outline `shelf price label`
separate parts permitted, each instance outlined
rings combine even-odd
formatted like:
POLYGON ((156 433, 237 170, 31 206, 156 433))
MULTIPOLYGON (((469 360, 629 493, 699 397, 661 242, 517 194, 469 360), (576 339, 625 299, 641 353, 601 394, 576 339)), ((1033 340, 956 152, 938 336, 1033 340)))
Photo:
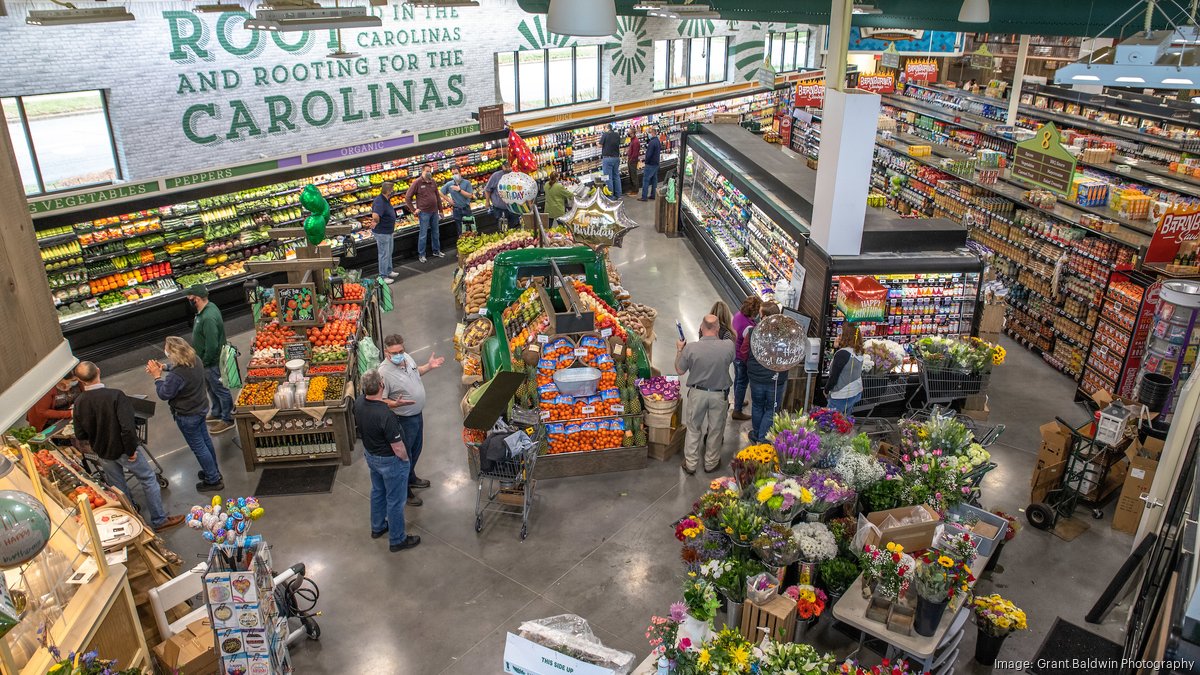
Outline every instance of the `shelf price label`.
POLYGON ((573 352, 575 357, 584 357, 588 355, 588 349, 584 347, 576 347, 573 352))
POLYGON ((546 410, 542 410, 539 414, 540 420, 544 421, 549 420, 551 415, 550 411, 546 410))
POLYGON ((601 336, 605 338, 610 337, 613 332, 611 328, 605 328, 600 331, 601 336))
POLYGON ((609 409, 615 414, 620 414, 625 412, 625 408, 623 404, 612 404, 609 409))
POLYGON ((549 340, 548 336, 544 334, 540 334, 536 336, 536 342, 539 344, 547 344, 549 340))
POLYGON ((583 406, 581 409, 581 414, 588 415, 594 414, 596 410, 595 411, 595 406, 589 406, 583 406))

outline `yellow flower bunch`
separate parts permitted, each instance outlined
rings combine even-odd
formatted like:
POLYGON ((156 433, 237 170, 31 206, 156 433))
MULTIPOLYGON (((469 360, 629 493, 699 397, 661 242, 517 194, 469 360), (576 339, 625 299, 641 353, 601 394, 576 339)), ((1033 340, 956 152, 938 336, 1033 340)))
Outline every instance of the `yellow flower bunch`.
POLYGON ((901 554, 904 550, 902 546, 894 542, 889 542, 886 546, 886 550, 892 553, 901 554))
POLYGON ((980 620, 989 623, 998 630, 1006 633, 1017 630, 1024 630, 1028 628, 1026 614, 1011 602, 996 594, 985 596, 977 596, 973 603, 975 613, 980 620))
POLYGON ((699 653, 697 663, 703 667, 708 666, 711 658, 710 651, 706 648, 702 648, 699 653))
POLYGON ((806 487, 800 487, 800 500, 803 505, 812 504, 814 500, 814 496, 812 492, 806 487))
POLYGON ((760 444, 747 447, 737 453, 736 458, 745 461, 754 461, 774 467, 777 461, 777 454, 773 446, 769 444, 760 444))
POLYGON ((993 365, 998 366, 1004 363, 1006 356, 1006 351, 1001 345, 994 345, 992 349, 992 359, 993 365))
POLYGON ((816 601, 815 591, 810 587, 806 587, 800 591, 800 595, 799 600, 812 603, 816 601))
POLYGON ((774 494, 774 483, 769 483, 769 484, 762 486, 759 490, 756 496, 758 502, 763 503, 767 502, 774 494))
POLYGON ((937 559, 938 564, 945 568, 951 568, 954 564, 954 560, 947 556, 943 555, 937 559))

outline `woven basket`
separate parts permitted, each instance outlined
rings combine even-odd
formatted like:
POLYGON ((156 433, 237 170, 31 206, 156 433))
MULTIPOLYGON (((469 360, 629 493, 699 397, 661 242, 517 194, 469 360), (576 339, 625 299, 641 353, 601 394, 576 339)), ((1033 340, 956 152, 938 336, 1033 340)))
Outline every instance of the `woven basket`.
POLYGON ((679 400, 658 401, 649 399, 643 399, 643 406, 646 411, 657 414, 674 414, 679 400))

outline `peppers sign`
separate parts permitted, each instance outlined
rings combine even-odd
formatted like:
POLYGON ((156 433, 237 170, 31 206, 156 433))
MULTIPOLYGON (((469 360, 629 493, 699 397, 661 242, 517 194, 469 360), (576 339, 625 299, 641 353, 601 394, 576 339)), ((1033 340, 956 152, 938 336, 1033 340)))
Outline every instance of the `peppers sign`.
POLYGON ((879 94, 886 94, 893 93, 895 88, 895 81, 893 73, 874 73, 872 74, 863 74, 859 76, 858 88, 867 91, 879 94))
POLYGON ((825 94, 825 80, 822 79, 814 81, 802 81, 797 83, 793 103, 794 107, 822 107, 825 94))
POLYGON ((1162 215, 1143 262, 1149 263, 1168 264, 1172 263, 1185 243, 1200 240, 1200 204, 1178 205, 1168 209, 1162 215))
POLYGON ((933 59, 910 59, 905 62, 905 72, 906 80, 910 82, 924 82, 929 83, 936 82, 938 77, 938 68, 937 61, 933 59))

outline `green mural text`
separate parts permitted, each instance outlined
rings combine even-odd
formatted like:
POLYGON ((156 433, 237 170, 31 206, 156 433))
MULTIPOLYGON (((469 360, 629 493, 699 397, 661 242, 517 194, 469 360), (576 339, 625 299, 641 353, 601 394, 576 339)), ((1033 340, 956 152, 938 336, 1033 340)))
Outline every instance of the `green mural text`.
POLYGON ((201 16, 189 11, 163 10, 171 45, 167 58, 178 64, 199 64, 225 55, 239 60, 237 67, 178 71, 174 94, 188 103, 181 117, 182 132, 188 140, 201 146, 273 135, 461 107, 466 103, 467 82, 459 14, 453 8, 425 9, 406 4, 371 8, 384 22, 381 27, 360 31, 353 42, 365 53, 351 58, 331 58, 321 52, 338 47, 336 32, 308 32, 281 34, 245 30, 242 23, 251 16, 244 12, 222 12, 211 27, 201 16), (297 61, 291 56, 312 53, 311 59, 297 61), (287 93, 270 89, 288 85, 287 93), (285 62, 270 63, 272 54, 285 62))

